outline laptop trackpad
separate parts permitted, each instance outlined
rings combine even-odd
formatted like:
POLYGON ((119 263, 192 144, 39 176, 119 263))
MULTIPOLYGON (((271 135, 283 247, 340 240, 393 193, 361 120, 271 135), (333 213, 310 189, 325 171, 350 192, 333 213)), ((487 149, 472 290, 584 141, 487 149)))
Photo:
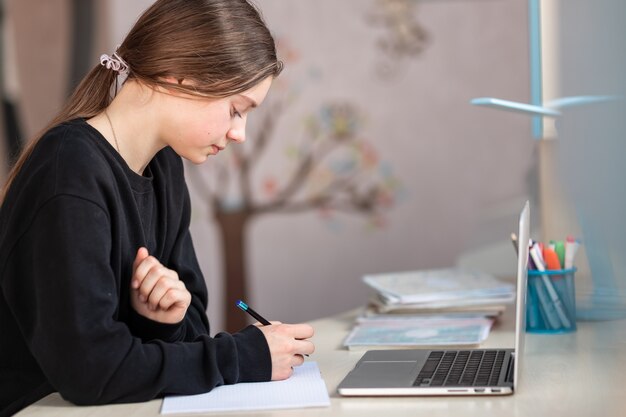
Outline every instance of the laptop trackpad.
POLYGON ((416 376, 416 361, 364 361, 352 371, 352 377, 362 378, 366 381, 372 381, 374 385, 384 384, 406 386, 412 383, 416 376))

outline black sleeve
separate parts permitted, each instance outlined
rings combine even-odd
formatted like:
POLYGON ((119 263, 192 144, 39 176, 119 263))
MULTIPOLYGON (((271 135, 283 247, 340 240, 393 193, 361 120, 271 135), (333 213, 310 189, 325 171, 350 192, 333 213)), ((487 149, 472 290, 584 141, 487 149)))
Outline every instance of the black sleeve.
MULTIPOLYGON (((156 340, 145 342, 132 335, 126 324, 115 319, 119 303, 119 285, 110 266, 111 237, 109 220, 105 211, 93 202, 70 196, 57 196, 45 204, 39 211, 30 227, 18 242, 11 272, 21 278, 4 281, 4 290, 13 313, 30 350, 52 386, 65 398, 77 404, 98 404, 149 400, 167 394, 193 394, 207 391, 218 385, 247 381, 266 381, 271 377, 271 360, 268 346, 260 330, 251 326, 234 335, 222 333, 213 338, 193 329, 194 341, 172 343, 156 340)), ((194 309, 191 314, 200 314, 194 309)))

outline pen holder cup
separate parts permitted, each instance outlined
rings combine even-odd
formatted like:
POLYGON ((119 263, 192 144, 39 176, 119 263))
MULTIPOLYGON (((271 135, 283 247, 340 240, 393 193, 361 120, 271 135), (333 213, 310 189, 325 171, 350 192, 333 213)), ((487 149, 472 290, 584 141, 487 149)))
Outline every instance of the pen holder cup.
POLYGON ((571 269, 542 271, 534 270, 528 270, 528 280, 526 305, 526 332, 543 333, 549 334, 572 332, 576 330, 576 312, 574 278, 576 267, 571 269))

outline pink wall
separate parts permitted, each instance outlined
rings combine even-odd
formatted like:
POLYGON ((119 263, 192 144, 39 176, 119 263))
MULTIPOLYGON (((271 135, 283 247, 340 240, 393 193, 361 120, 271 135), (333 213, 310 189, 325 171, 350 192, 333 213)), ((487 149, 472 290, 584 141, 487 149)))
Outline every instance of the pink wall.
MULTIPOLYGON (((307 124, 325 106, 335 103, 348 104, 359 111, 354 137, 366 145, 372 162, 371 181, 388 180, 392 204, 377 219, 336 212, 309 211, 298 214, 270 214, 256 219, 248 230, 248 263, 252 293, 249 303, 271 319, 286 321, 310 320, 364 304, 368 295, 359 277, 367 273, 454 265, 465 253, 506 240, 514 227, 521 202, 533 193, 534 144, 530 137, 530 123, 525 116, 471 107, 469 99, 481 96, 501 97, 523 102, 528 100, 528 81, 526 0, 415 1, 411 0, 260 0, 256 1, 280 44, 287 67, 268 97, 268 103, 282 101, 287 104, 275 116, 276 126, 269 149, 263 154, 255 171, 254 193, 258 202, 271 198, 272 187, 280 190, 295 167, 294 152, 307 146, 307 124), (401 51, 422 50, 416 54, 390 54, 380 43, 400 42, 401 51)), ((24 122, 31 134, 57 109, 66 87, 58 82, 66 68, 67 4, 62 0, 39 2, 22 17, 32 23, 18 30, 20 88, 27 100, 24 122)), ((192 233, 210 291, 209 313, 216 331, 222 327, 222 276, 221 255, 216 227, 199 181, 190 181, 194 211, 192 233)), ((101 52, 111 52, 150 0, 100 2, 103 25, 95 64, 101 52)), ((304 199, 341 169, 342 160, 327 159, 325 164, 297 194, 304 199)), ((260 122, 270 109, 268 105, 250 116, 247 151, 261 128, 260 122)), ((212 182, 214 167, 229 157, 221 154, 221 160, 211 161, 201 167, 187 167, 212 182)), ((10 0, 11 7, 24 7, 29 1, 10 0)), ((237 203, 237 193, 233 190, 232 202, 237 203)))

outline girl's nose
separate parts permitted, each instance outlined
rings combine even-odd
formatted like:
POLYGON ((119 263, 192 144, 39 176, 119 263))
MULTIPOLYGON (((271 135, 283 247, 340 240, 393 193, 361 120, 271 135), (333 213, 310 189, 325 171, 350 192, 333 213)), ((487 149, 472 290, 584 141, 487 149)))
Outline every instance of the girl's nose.
POLYGON ((229 140, 234 141, 240 143, 244 142, 246 138, 245 135, 245 123, 242 123, 237 126, 232 127, 227 133, 227 135, 226 135, 229 140))

